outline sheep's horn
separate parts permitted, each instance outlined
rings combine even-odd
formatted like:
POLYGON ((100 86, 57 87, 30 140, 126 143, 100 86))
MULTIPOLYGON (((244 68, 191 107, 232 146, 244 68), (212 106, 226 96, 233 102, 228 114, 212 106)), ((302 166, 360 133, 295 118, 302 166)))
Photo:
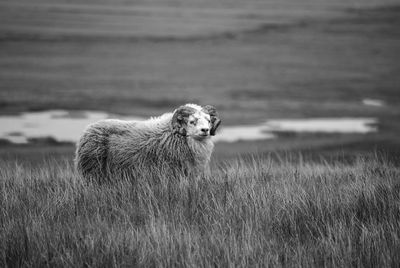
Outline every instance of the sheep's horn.
POLYGON ((189 115, 193 114, 195 111, 193 108, 185 106, 181 106, 177 109, 176 109, 173 115, 172 121, 172 125, 174 133, 177 133, 183 136, 185 136, 187 135, 186 130, 185 118, 186 120, 189 116, 189 115))
POLYGON ((217 128, 218 128, 221 122, 221 119, 217 118, 215 118, 215 120, 210 130, 210 134, 211 136, 215 136, 217 128))
POLYGON ((210 105, 205 105, 207 106, 204 106, 202 110, 203 110, 210 115, 211 119, 212 126, 211 127, 210 131, 210 135, 213 136, 216 134, 216 131, 219 126, 221 122, 221 119, 219 119, 218 114, 216 108, 210 105))

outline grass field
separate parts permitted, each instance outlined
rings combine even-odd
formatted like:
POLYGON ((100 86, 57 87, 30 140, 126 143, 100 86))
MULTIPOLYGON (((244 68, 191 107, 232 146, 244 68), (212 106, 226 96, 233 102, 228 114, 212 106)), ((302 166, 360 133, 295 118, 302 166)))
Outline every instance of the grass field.
POLYGON ((210 177, 197 181, 186 177, 166 178, 157 174, 151 174, 129 181, 120 181, 110 185, 87 184, 73 170, 69 161, 48 161, 34 169, 10 162, 0 164, 0 227, 0 266, 5 267, 26 266, 30 267, 61 266, 129 267, 134 266, 182 266, 186 267, 211 266, 220 266, 327 267, 396 267, 400 261, 400 169, 385 158, 376 156, 356 158, 351 162, 333 161, 329 163, 299 160, 291 161, 270 156, 263 158, 242 158, 222 163, 214 169, 210 177))

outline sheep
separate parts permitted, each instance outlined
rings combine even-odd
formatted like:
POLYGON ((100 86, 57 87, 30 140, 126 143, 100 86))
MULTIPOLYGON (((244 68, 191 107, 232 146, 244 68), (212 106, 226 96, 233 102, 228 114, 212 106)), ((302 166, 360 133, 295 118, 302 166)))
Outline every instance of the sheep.
POLYGON ((158 117, 154 117, 144 121, 126 121, 114 119, 101 120, 88 126, 78 142, 75 157, 75 166, 79 174, 88 180, 111 180, 119 176, 127 177, 134 177, 144 171, 161 170, 175 170, 187 174, 200 175, 209 170, 209 164, 214 145, 210 137, 215 135, 221 121, 218 116, 216 109, 211 105, 201 106, 194 104, 186 104, 178 108, 172 113, 166 113, 158 117))

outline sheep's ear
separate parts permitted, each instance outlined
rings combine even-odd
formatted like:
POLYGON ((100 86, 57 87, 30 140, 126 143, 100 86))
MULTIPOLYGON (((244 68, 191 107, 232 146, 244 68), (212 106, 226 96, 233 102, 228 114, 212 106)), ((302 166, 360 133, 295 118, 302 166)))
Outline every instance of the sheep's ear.
POLYGON ((211 119, 211 124, 210 135, 214 136, 216 133, 216 131, 219 126, 221 122, 221 120, 218 115, 216 108, 210 105, 205 105, 202 110, 209 114, 211 119))
POLYGON ((173 132, 179 134, 183 136, 186 136, 187 132, 186 130, 187 122, 189 115, 193 114, 194 113, 194 109, 190 107, 184 106, 182 106, 175 110, 175 111, 172 118, 172 124, 173 132))

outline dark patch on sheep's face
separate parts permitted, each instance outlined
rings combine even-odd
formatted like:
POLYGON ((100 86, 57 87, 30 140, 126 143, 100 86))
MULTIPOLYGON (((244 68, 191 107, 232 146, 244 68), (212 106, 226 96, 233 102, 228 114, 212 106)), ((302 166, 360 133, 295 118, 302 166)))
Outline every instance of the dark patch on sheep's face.
POLYGON ((218 115, 216 108, 210 105, 205 105, 202 110, 210 115, 211 125, 210 131, 210 135, 213 136, 216 134, 216 130, 217 130, 221 122, 221 120, 218 115))
POLYGON ((180 106, 174 113, 172 119, 172 124, 173 132, 179 134, 183 136, 187 136, 187 129, 189 118, 189 116, 197 112, 194 108, 186 106, 180 106))

